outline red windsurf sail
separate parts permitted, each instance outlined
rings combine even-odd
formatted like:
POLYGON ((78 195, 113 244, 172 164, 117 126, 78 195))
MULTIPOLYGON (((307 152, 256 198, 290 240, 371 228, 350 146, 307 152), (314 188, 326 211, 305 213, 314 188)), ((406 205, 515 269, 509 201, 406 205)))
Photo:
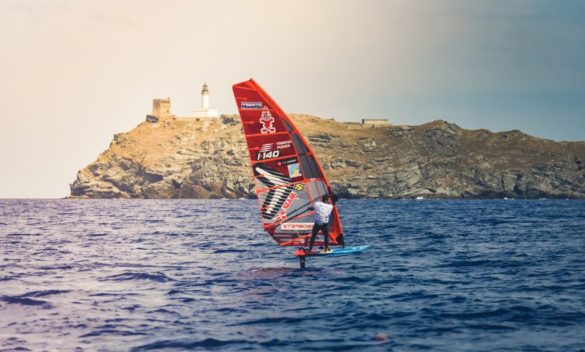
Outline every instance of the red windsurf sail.
MULTIPOLYGON (((262 220, 264 228, 281 246, 308 246, 314 219, 313 203, 324 195, 332 193, 328 180, 312 149, 287 115, 261 87, 253 79, 233 85, 233 90, 243 127, 249 153, 262 220)), ((343 245, 342 228, 336 204, 333 209, 330 219, 330 245, 343 245)), ((317 246, 323 245, 322 235, 320 233, 315 242, 317 246)))

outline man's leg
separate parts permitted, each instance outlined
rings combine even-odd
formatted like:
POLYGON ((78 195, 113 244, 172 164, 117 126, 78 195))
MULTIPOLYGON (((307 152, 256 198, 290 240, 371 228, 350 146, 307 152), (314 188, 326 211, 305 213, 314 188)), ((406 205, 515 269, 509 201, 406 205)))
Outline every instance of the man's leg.
POLYGON ((326 224, 325 225, 321 227, 324 238, 324 245, 325 250, 328 250, 329 248, 329 226, 330 225, 326 224))
POLYGON ((314 244, 315 239, 319 231, 319 226, 315 223, 312 229, 312 233, 310 241, 309 250, 310 251, 311 251, 314 244))

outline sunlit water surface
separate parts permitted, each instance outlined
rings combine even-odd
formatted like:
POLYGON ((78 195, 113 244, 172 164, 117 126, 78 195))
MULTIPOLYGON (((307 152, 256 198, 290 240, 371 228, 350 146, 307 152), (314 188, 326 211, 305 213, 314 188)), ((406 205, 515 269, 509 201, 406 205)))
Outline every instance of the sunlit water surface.
POLYGON ((371 249, 363 254, 332 258, 309 258, 306 270, 298 270, 298 260, 292 256, 293 248, 280 248, 262 231, 255 200, 0 200, 0 350, 101 350, 105 351, 192 350, 237 350, 510 351, 585 351, 585 201, 400 201, 342 200, 340 207, 348 245, 371 244, 371 249))

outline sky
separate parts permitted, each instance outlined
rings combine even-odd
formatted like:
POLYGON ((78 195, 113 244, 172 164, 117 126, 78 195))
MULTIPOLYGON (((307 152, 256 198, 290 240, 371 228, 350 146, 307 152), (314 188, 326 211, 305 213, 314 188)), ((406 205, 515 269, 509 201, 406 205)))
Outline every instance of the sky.
POLYGON ((292 0, 210 0, 206 1, 92 0, 1 0, 0 5, 0 198, 55 198, 67 196, 78 171, 94 161, 107 148, 115 133, 130 131, 150 113, 154 97, 171 97, 173 113, 182 116, 199 107, 202 82, 209 83, 211 106, 223 113, 237 113, 230 85, 253 77, 287 112, 309 114, 344 121, 358 121, 362 118, 388 118, 392 123, 413 125, 443 119, 469 129, 485 128, 495 131, 518 129, 535 136, 555 140, 585 140, 585 1, 493 0, 292 0))

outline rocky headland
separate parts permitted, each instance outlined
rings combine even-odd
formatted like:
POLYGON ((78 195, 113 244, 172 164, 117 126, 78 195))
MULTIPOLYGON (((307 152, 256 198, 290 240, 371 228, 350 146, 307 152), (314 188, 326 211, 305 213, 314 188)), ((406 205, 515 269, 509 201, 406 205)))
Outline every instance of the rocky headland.
MULTIPOLYGON (((439 120, 416 126, 363 127, 359 124, 343 123, 311 116, 292 114, 291 118, 306 137, 319 158, 335 190, 341 197, 392 198, 585 198, 585 142, 558 142, 529 136, 517 130, 494 133, 484 129, 466 130, 454 124, 439 120)), ((88 198, 255 198, 252 180, 252 172, 238 116, 223 116, 219 118, 183 119, 170 116, 158 118, 150 116, 130 132, 116 134, 108 149, 101 154, 97 160, 78 172, 76 180, 71 185, 71 196, 88 198)))

